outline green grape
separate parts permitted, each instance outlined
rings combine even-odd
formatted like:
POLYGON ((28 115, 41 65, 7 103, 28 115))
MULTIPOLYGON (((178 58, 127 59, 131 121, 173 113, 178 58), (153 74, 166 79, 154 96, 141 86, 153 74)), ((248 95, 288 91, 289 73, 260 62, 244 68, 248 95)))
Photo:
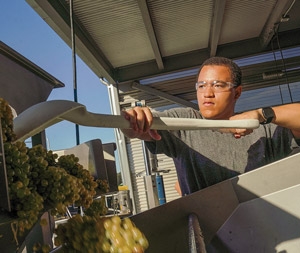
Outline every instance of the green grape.
POLYGON ((135 244, 132 249, 132 253, 143 253, 144 251, 143 247, 139 244, 135 244))

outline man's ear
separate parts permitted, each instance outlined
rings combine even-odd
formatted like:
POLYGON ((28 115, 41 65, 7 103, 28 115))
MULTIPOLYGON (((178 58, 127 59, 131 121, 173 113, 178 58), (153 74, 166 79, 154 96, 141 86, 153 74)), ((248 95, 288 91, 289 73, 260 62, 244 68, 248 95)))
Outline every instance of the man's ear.
POLYGON ((240 96, 242 91, 242 86, 241 85, 235 88, 235 94, 234 98, 237 100, 240 96))

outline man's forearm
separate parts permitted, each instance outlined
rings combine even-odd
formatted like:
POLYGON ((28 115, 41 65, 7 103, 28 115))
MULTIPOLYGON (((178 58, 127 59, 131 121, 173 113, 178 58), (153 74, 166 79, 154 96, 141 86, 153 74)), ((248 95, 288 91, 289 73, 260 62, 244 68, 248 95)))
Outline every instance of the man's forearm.
MULTIPOLYGON (((273 110, 275 114, 275 116, 272 121, 272 123, 273 123, 286 128, 291 129, 295 137, 300 138, 300 103, 292 103, 294 104, 289 104, 277 106, 272 107, 273 110)), ((260 108, 258 113, 262 114, 262 110, 260 108)))

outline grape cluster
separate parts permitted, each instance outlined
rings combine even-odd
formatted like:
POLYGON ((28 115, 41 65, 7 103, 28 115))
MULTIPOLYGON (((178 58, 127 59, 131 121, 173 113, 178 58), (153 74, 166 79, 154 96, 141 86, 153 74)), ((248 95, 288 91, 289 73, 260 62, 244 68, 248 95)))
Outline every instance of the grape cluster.
POLYGON ((55 160, 57 159, 57 154, 55 154, 51 151, 47 151, 42 145, 37 145, 29 149, 28 148, 29 163, 31 167, 30 180, 30 187, 43 196, 44 202, 46 206, 52 208, 52 214, 63 214, 66 212, 66 208, 77 200, 79 199, 80 189, 83 187, 79 179, 69 174, 65 169, 58 166, 55 160))
POLYGON ((9 143, 11 142, 4 142, 4 149, 8 183, 9 187, 9 195, 13 214, 19 218, 18 225, 18 230, 19 234, 23 234, 26 229, 30 229, 37 221, 40 213, 44 206, 43 203, 44 201, 41 195, 40 195, 34 190, 30 186, 31 182, 30 177, 31 168, 28 162, 29 158, 27 154, 27 148, 23 142, 9 143))
POLYGON ((31 169, 29 176, 30 178, 30 187, 34 190, 43 194, 45 185, 43 184, 45 183, 44 176, 46 173, 48 169, 48 163, 46 159, 47 150, 41 145, 37 145, 30 148, 28 148, 27 154, 29 158, 28 163, 31 169))
POLYGON ((93 202, 93 198, 96 194, 97 183, 94 178, 90 173, 88 170, 84 169, 82 165, 78 163, 80 159, 73 154, 70 155, 65 155, 58 158, 58 162, 57 165, 63 168, 71 175, 79 179, 81 183, 80 186, 80 190, 79 197, 75 202, 76 205, 81 206, 85 208, 88 208, 91 204, 93 202))
POLYGON ((0 98, 0 116, 2 128, 2 134, 3 142, 12 141, 13 141, 17 138, 16 137, 13 131, 13 117, 12 110, 7 101, 2 98, 0 98))
POLYGON ((56 246, 61 246, 64 253, 77 253, 81 252, 102 253, 143 253, 149 246, 146 238, 143 234, 128 217, 123 219, 118 216, 109 217, 91 216, 86 215, 82 217, 78 214, 70 219, 65 223, 58 225, 55 231, 56 236, 54 242, 56 246))
POLYGON ((55 215, 56 213, 61 214, 65 214, 67 207, 71 205, 80 198, 80 189, 83 187, 80 180, 73 176, 69 174, 62 168, 53 166, 49 166, 46 172, 42 175, 41 184, 42 188, 39 192, 43 197, 46 204, 54 209, 52 209, 52 214, 55 215))

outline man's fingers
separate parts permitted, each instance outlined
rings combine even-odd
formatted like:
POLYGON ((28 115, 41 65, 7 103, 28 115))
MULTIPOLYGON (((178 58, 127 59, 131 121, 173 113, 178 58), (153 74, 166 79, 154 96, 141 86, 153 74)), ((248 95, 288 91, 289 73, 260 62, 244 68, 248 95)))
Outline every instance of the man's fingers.
POLYGON ((128 120, 130 123, 130 127, 135 131, 137 131, 143 133, 148 132, 153 121, 152 113, 148 107, 136 107, 134 108, 123 112, 123 114, 126 120, 128 120))
POLYGON ((152 139, 157 140, 161 140, 161 136, 158 134, 157 130, 149 130, 149 134, 152 139))
POLYGON ((254 131, 251 129, 236 129, 236 131, 234 133, 234 137, 237 138, 242 138, 240 137, 245 136, 250 134, 254 131))
POLYGON ((139 131, 144 132, 148 132, 152 123, 152 114, 149 109, 148 107, 135 107, 134 110, 136 114, 136 123, 139 131))
POLYGON ((236 138, 242 138, 240 137, 245 136, 251 134, 253 131, 253 129, 218 129, 219 132, 224 133, 229 133, 234 134, 232 135, 236 138))

